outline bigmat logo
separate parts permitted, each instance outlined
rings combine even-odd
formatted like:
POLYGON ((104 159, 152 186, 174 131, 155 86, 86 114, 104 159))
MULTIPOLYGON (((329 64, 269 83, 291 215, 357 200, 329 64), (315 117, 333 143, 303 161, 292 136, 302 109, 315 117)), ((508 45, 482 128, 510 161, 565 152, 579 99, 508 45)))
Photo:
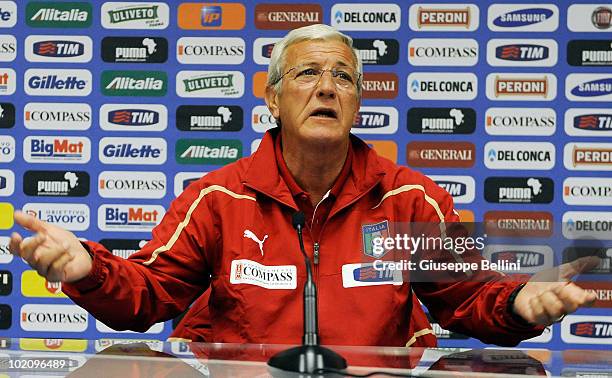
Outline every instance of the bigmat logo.
POLYGON ((399 42, 394 39, 353 39, 353 48, 357 49, 363 65, 393 65, 397 63, 399 59, 399 42))
POLYGON ((25 56, 28 61, 33 62, 55 62, 78 63, 83 63, 91 61, 92 57, 93 43, 91 38, 86 36, 48 35, 30 35, 25 40, 25 56))
MULTIPOLYGON (((15 60, 17 56, 17 41, 14 35, 0 35, 0 62, 10 62, 15 60)), ((0 24, 2 21, 2 9, 0 4, 0 24)))
POLYGON ((88 342, 87 340, 73 339, 46 339, 24 338, 19 339, 19 349, 26 351, 52 351, 75 352, 84 352, 87 348, 88 342))
POLYGON ((399 84, 397 75, 393 73, 374 73, 368 72, 363 74, 362 91, 362 98, 369 99, 393 99, 397 97, 399 84))
POLYGON ((567 99, 575 101, 602 101, 607 102, 612 101, 612 75, 608 74, 569 74, 566 78, 566 95, 567 99))
POLYGON ((448 141, 436 142, 424 142, 417 141, 409 143, 406 147, 407 153, 407 164, 416 167, 436 168, 447 167, 468 168, 473 166, 475 162, 475 145, 470 142, 452 142, 448 141))
POLYGON ((70 70, 60 69, 28 69, 24 75, 24 91, 31 96, 88 96, 92 90, 92 75, 89 70, 81 69, 70 70))
POLYGON ((101 22, 103 27, 107 29, 154 29, 158 30, 167 28, 169 24, 169 8, 167 4, 162 2, 104 2, 101 8, 101 22))
POLYGON ((178 8, 178 25, 180 29, 195 30, 240 30, 245 27, 246 19, 246 10, 243 4, 237 3, 181 3, 178 8))
POLYGON ((11 196, 14 192, 15 184, 15 176, 13 171, 5 169, 0 169, 0 196, 5 197, 11 196))
POLYGON ((0 296, 7 296, 11 294, 12 293, 13 285, 13 276, 11 272, 6 270, 0 270, 0 296))
POLYGON ((105 37, 102 41, 102 57, 103 61, 111 63, 163 63, 167 61, 168 55, 168 43, 166 39, 161 37, 105 37))
POLYGON ((4 135, 0 135, 0 163, 6 163, 10 162, 14 160, 15 156, 16 145, 14 137, 4 135))
POLYGON ((87 28, 91 26, 92 22, 92 5, 87 2, 57 2, 28 2, 26 9, 26 24, 31 27, 50 28, 87 28))
MULTIPOLYGON (((2 213, 0 213, 0 229, 8 229, 12 227, 13 207, 9 204, 4 204, 10 206, 4 206, 0 202, 0 210, 2 210, 2 213), (2 218, 10 218, 11 224, 7 227, 5 227, 6 220, 2 218)), ((13 256, 9 250, 8 244, 10 240, 9 237, 4 237, 0 236, 0 264, 7 264, 13 261, 13 256)))
POLYGON ((612 221, 608 212, 569 211, 564 213, 562 218, 563 226, 562 231, 565 238, 570 239, 584 239, 607 240, 612 240, 612 221))
POLYGON ((127 259, 129 256, 138 251, 146 245, 147 240, 137 239, 103 239, 98 242, 110 251, 113 255, 121 257, 127 259))
POLYGON ((478 88, 476 75, 472 73, 447 73, 415 72, 408 75, 407 82, 407 89, 408 97, 415 100, 472 100, 476 98, 478 88))
MULTIPOLYGON (((7 329, 11 328, 12 322, 12 308, 8 305, 4 304, 0 304, 0 329, 7 329)), ((3 340, 0 340, 0 347, 3 349, 8 347, 3 344, 8 344, 8 343, 5 339, 1 339, 3 340)))
POLYGON ((15 123, 15 107, 12 103, 0 102, 0 129, 6 129, 14 127, 15 123))
POLYGON ((61 227, 73 231, 84 231, 89 228, 90 218, 90 211, 88 206, 84 204, 68 203, 25 203, 22 211, 41 220, 61 227))
POLYGON ((555 147, 552 143, 546 142, 489 142, 485 144, 484 153, 484 162, 486 167, 490 169, 517 170, 549 170, 553 168, 555 164, 555 147))
POLYGON ((487 177, 484 183, 484 189, 485 201, 493 203, 551 203, 554 196, 554 183, 552 179, 543 177, 487 177))
POLYGON ((561 323, 561 338, 565 343, 580 344, 612 344, 612 317, 608 316, 580 315, 567 315, 561 323))
POLYGON ((26 128, 32 130, 54 130, 69 131, 86 130, 90 128, 92 123, 92 110, 90 105, 85 103, 28 103, 24 106, 23 121, 26 128))
POLYGON ((608 39, 609 40, 573 40, 568 42, 567 49, 567 59, 569 65, 576 66, 612 66, 612 40, 608 39))
POLYGON ((219 64, 223 65, 236 64, 242 64, 245 59, 245 51, 246 49, 245 42, 242 38, 222 37, 211 38, 199 37, 181 37, 177 42, 177 59, 179 63, 186 64, 219 64))
POLYGON ((359 111, 353 123, 353 126, 351 132, 355 134, 394 134, 398 128, 398 113, 396 108, 390 107, 366 107, 362 106, 359 111))
POLYGON ((477 64, 479 52, 477 40, 471 39, 424 39, 416 38, 410 40, 408 44, 408 60, 411 65, 418 66, 473 66, 477 64))
POLYGON ((409 9, 409 25, 411 30, 418 31, 474 31, 478 29, 479 23, 479 9, 476 5, 470 4, 412 4, 409 9))
POLYGON ((475 197, 475 180, 470 176, 444 176, 428 175, 434 182, 448 192, 453 198, 454 203, 459 204, 468 203, 472 203, 475 197))
POLYGON ((612 178, 586 177, 567 177, 563 183, 563 199, 566 204, 573 205, 602 206, 612 206, 612 178))
MULTIPOLYGON (((494 263, 498 263, 502 261, 510 263, 520 263, 520 273, 527 273, 532 274, 537 273, 545 269, 553 268, 554 262, 554 253, 551 247, 544 245, 518 245, 496 244, 486 245, 483 255, 483 257, 494 263)), ((506 273, 518 273, 515 271, 509 271, 506 273)))
POLYGON ((557 86, 557 80, 555 75, 551 74, 532 74, 510 73, 492 73, 487 75, 486 94, 490 100, 505 101, 551 101, 556 98, 557 86))
POLYGON ((408 112, 408 132, 416 134, 470 134, 474 132, 476 125, 476 114, 474 110, 470 108, 411 108, 408 112))
POLYGON ((585 256, 596 256, 600 258, 600 264, 588 272, 582 273, 587 275, 596 274, 612 274, 612 248, 582 247, 567 247, 563 252, 562 263, 566 263, 585 256))
POLYGON ((612 21, 612 8, 609 3, 608 5, 600 4, 575 4, 568 7, 568 19, 567 23, 568 29, 574 32, 609 32, 612 21))
POLYGON ((103 130, 114 131, 162 131, 167 128, 168 120, 168 112, 166 106, 159 104, 105 104, 100 107, 99 120, 100 126, 103 130))
POLYGON ((105 231, 130 232, 150 232, 160 222, 165 213, 164 207, 157 205, 144 205, 108 204, 98 207, 98 226, 100 230, 105 231))
POLYGON ((21 294, 26 297, 47 298, 68 298, 61 290, 61 282, 50 282, 33 270, 25 270, 21 276, 21 294))
POLYGON ((262 133, 266 132, 267 130, 277 126, 276 121, 270 112, 267 106, 263 105, 259 105, 254 107, 251 115, 252 127, 255 132, 262 133))
MULTIPOLYGON (((271 54, 275 44, 282 39, 278 38, 257 38, 253 44, 253 59, 255 63, 262 65, 269 65, 270 61, 271 54)), ((355 39, 353 42, 353 47, 355 47, 355 39)))
POLYGON ((488 7, 488 26, 491 31, 526 32, 551 32, 557 30, 559 23, 559 11, 557 6, 552 4, 538 4, 531 7, 521 4, 495 4, 488 7))
POLYGON ((607 171, 612 171, 612 143, 567 143, 564 148, 564 167, 570 170, 584 170, 607 171))
POLYGON ((487 62, 492 66, 542 67, 551 67, 557 64, 558 46, 555 40, 551 39, 491 39, 487 44, 487 62))
POLYGON ((130 198, 159 199, 164 197, 166 193, 166 176, 161 172, 109 171, 102 171, 98 177, 98 191, 100 196, 104 198, 130 198))
POLYGON ((323 11, 321 5, 317 4, 256 4, 255 9, 255 25, 257 29, 293 30, 297 28, 314 24, 319 24, 323 22, 323 11))
POLYGON ((243 72, 237 71, 179 71, 176 77, 176 92, 178 96, 189 98, 214 98, 218 97, 239 98, 244 95, 245 80, 243 72))
POLYGON ((91 144, 89 138, 85 137, 38 136, 29 136, 24 139, 23 156, 24 160, 29 163, 50 163, 65 164, 68 162, 75 164, 84 164, 90 161, 91 153, 91 144))
POLYGON ((579 281, 578 285, 584 289, 595 294, 597 298, 595 302, 592 307, 597 308, 612 308, 612 283, 604 281, 602 282, 591 282, 579 281))
POLYGON ((88 195, 90 190, 90 178, 88 173, 84 171, 25 171, 23 181, 23 190, 26 195, 33 196, 73 197, 83 197, 88 195))
POLYGON ((13 69, 9 68, 0 68, 0 95, 12 95, 16 90, 16 73, 13 69))
POLYGON ((174 195, 177 197, 191 184, 199 179, 209 172, 180 172, 175 176, 174 183, 174 195))
POLYGON ((485 115, 485 129, 488 135, 518 135, 541 136, 549 136, 555 133, 557 123, 555 110, 551 108, 497 108, 488 108, 485 115))
POLYGON ((15 2, 11 1, 0 1, 0 28, 8 28, 12 27, 16 24, 17 20, 17 6, 15 2))
POLYGON ((210 139, 179 139, 176 143, 176 161, 181 164, 223 165, 231 163, 242 157, 242 142, 238 140, 210 139))
POLYGON ((75 305, 56 305, 46 304, 42 305, 34 304, 27 304, 21 307, 20 314, 20 324, 22 329, 26 331, 66 332, 84 332, 88 326, 88 313, 83 309, 75 305))
POLYGON ((162 71, 103 71, 101 80, 102 94, 109 96, 165 96, 167 92, 167 82, 168 80, 166 72, 162 71))
POLYGON ((553 232, 553 217, 551 213, 547 212, 525 211, 489 211, 484 214, 485 230, 489 236, 526 237, 550 237, 553 232))
POLYGON ((401 22, 401 10, 399 6, 395 4, 357 4, 337 3, 332 6, 331 13, 331 25, 339 30, 356 31, 364 30, 377 31, 394 31, 399 29, 401 22))
POLYGON ((176 125, 179 130, 188 131, 241 131, 243 124, 243 110, 238 106, 226 106, 228 105, 214 106, 180 105, 176 111, 176 125))
POLYGON ((105 137, 100 140, 99 145, 99 160, 105 164, 149 165, 156 165, 165 164, 167 157, 167 144, 165 139, 161 138, 131 138, 105 137))
POLYGON ((608 108, 599 108, 579 109, 573 108, 567 110, 565 114, 565 131, 568 135, 577 136, 589 136, 593 137, 604 136, 612 136, 612 109, 608 108))

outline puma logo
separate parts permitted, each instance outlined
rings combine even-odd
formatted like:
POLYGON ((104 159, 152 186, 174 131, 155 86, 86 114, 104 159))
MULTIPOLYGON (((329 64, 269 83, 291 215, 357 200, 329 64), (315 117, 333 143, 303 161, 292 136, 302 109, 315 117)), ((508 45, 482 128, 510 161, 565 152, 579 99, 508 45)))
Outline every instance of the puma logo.
POLYGON ((256 242, 258 244, 262 257, 264 254, 263 249, 263 245, 265 241, 268 237, 268 235, 263 236, 263 240, 259 240, 259 238, 251 231, 247 229, 248 230, 244 230, 243 237, 248 238, 256 242))

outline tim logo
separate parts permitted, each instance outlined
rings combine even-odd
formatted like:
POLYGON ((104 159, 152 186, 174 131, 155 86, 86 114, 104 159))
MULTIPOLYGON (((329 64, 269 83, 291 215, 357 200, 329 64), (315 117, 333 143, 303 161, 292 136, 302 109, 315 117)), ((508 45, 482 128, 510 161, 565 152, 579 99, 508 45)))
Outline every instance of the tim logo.
POLYGON ((494 26, 509 28, 526 26, 541 23, 552 17, 554 13, 551 9, 539 8, 531 8, 529 9, 522 9, 503 14, 496 18, 493 22, 494 26))
POLYGON ((49 41, 43 41, 35 43, 34 42, 33 49, 34 54, 46 57, 56 57, 60 58, 69 57, 76 57, 84 55, 85 47, 83 43, 71 41, 55 41, 51 40, 49 41))
POLYGON ((148 211, 140 207, 129 207, 126 209, 122 209, 114 207, 109 207, 105 209, 105 221, 108 226, 126 226, 149 227, 154 227, 159 220, 160 216, 159 212, 155 209, 148 211))
POLYGON ((390 116, 384 113, 367 111, 360 111, 357 115, 353 124, 353 127, 362 128, 376 128, 388 126, 390 125, 390 116))
POLYGON ((520 263, 520 268, 535 267, 544 265, 544 255, 541 253, 530 251, 501 251, 495 252, 491 255, 491 262, 496 263, 503 261, 510 263, 520 263))
POLYGON ((353 273, 353 277, 355 281, 362 282, 394 282, 393 271, 387 269, 381 270, 377 270, 372 267, 360 267, 354 269, 353 273))
POLYGON ((435 183, 444 189, 453 197, 467 195, 467 186, 465 183, 453 181, 445 180, 436 180, 435 183))
POLYGON ((594 80, 581 84, 575 87, 571 90, 571 94, 575 96, 584 97, 592 97, 603 96, 612 94, 612 78, 603 78, 605 79, 594 80))
POLYGON ((549 47, 530 44, 513 44, 511 45, 505 45, 497 47, 495 51, 495 56, 499 59, 510 61, 535 61, 544 60, 549 57, 549 47))
POLYGON ((272 51, 275 45, 274 43, 269 43, 271 44, 266 44, 261 47, 261 55, 266 58, 271 58, 272 51))
POLYGON ((222 6, 203 6, 201 12, 201 22, 202 26, 213 27, 221 26, 222 20, 222 6))
POLYGON ((612 322, 590 322, 580 322, 574 323, 570 325, 570 334, 577 336, 593 338, 602 339, 612 339, 612 322))
POLYGON ((612 130, 612 115, 608 114, 588 114, 574 117, 573 123, 573 127, 577 129, 584 130, 607 131, 612 130))
POLYGON ((108 122, 112 124, 126 126, 148 126, 157 124, 159 121, 159 114, 158 112, 139 109, 120 109, 108 113, 108 122))

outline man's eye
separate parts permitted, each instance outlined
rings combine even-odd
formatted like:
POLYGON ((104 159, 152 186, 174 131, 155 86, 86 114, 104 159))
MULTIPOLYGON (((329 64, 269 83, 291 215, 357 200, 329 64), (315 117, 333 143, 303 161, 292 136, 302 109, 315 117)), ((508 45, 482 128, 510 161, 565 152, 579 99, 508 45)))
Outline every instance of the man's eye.
POLYGON ((311 68, 307 68, 298 72, 297 76, 295 77, 306 76, 315 76, 319 74, 319 71, 315 69, 311 68))
POLYGON ((342 80, 350 82, 353 82, 352 76, 348 73, 343 71, 336 71, 336 76, 342 80))

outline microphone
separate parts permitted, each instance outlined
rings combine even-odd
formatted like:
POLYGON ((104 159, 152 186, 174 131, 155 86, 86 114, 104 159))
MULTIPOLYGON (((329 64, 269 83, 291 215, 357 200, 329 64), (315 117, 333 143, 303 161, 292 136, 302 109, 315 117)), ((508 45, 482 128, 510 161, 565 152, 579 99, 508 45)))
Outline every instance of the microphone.
POLYGON ((292 217, 292 225, 296 229, 301 252, 305 261, 307 277, 304 288, 303 301, 304 333, 302 339, 302 345, 282 351, 270 358, 268 365, 282 370, 300 373, 314 374, 327 369, 346 369, 347 365, 346 360, 334 351, 319 345, 318 328, 317 294, 312 272, 311 262, 305 250, 302 233, 302 230, 305 224, 305 217, 303 212, 295 212, 292 217))

